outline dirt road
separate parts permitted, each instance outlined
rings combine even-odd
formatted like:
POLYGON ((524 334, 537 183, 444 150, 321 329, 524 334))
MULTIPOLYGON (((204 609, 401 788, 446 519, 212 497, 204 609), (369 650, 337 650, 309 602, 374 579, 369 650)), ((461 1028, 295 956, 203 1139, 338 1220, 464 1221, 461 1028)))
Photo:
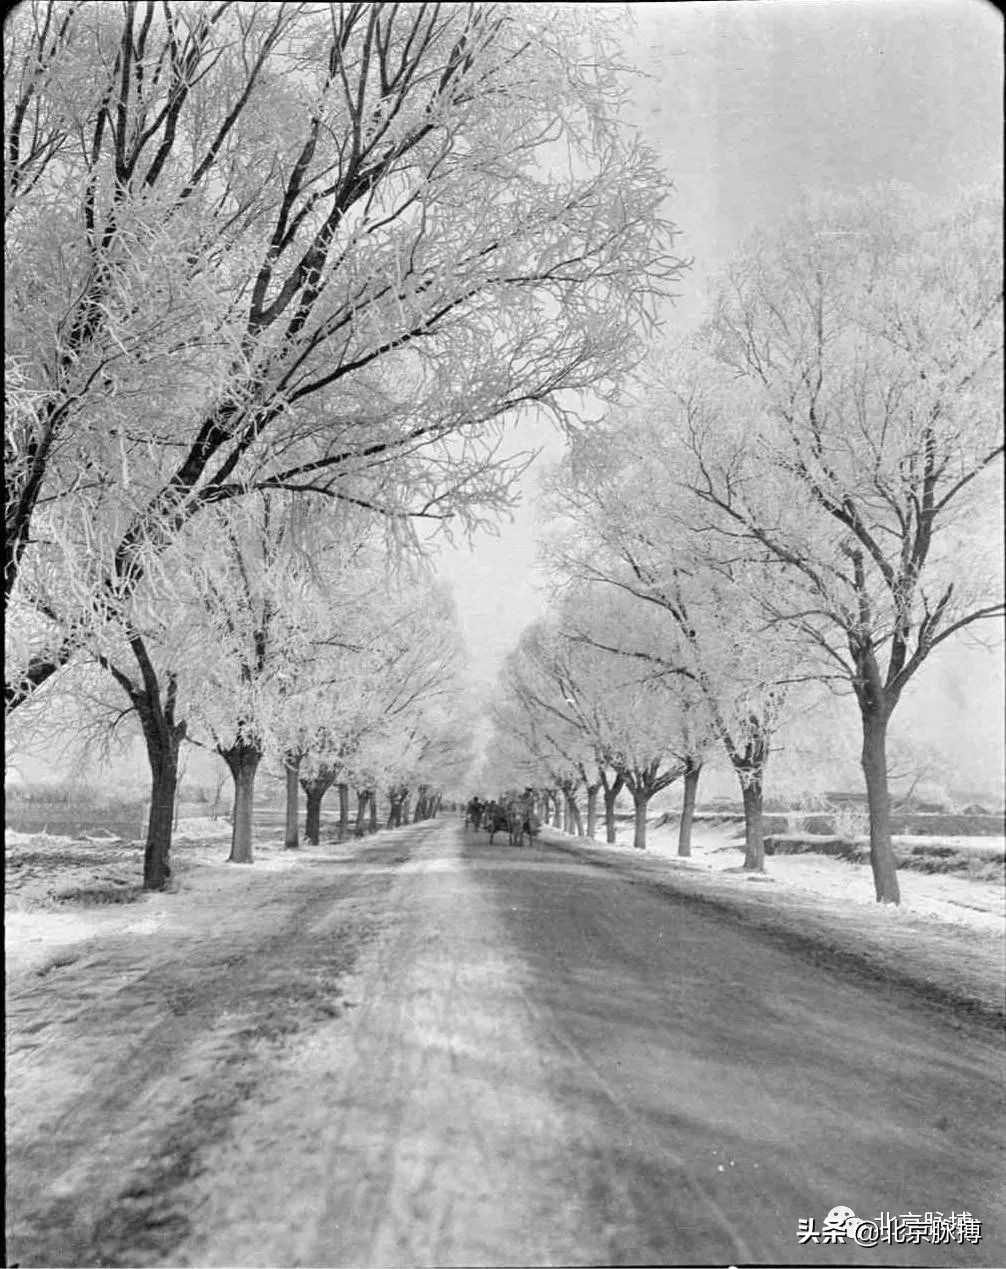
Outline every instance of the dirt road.
POLYGON ((1001 1048, 987 1029, 926 1008, 894 989, 831 970, 663 889, 635 883, 568 850, 506 848, 447 820, 389 833, 365 848, 313 859, 296 871, 256 877, 241 905, 201 931, 150 933, 138 971, 136 934, 100 939, 73 963, 13 985, 9 995, 8 1265, 738 1264, 1006 1264, 1006 1232, 1000 1207, 1004 1137, 1001 1048), (840 1203, 862 1216, 967 1210, 984 1223, 981 1243, 874 1247, 797 1242, 798 1219, 823 1220, 840 1203))

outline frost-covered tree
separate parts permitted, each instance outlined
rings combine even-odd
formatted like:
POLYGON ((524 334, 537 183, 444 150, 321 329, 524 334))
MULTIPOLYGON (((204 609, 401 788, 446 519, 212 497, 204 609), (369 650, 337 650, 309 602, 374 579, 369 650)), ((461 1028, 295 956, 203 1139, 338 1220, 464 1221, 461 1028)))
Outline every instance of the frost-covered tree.
POLYGON ((5 590, 10 612, 30 627, 6 693, 15 707, 73 655, 97 608, 111 617, 181 528, 215 506, 271 489, 362 503, 407 535, 410 516, 475 524, 510 503, 517 464, 501 461, 496 446, 506 421, 534 405, 569 423, 580 390, 606 397, 637 358, 656 303, 680 272, 660 206, 670 186, 650 155, 620 130, 619 15, 603 6, 139 3, 79 5, 41 2, 19 5, 4 27, 9 410, 5 439, 5 590), (25 615, 68 522, 98 560, 95 600, 78 612, 25 615))
MULTIPOLYGON (((365 813, 376 827, 378 792, 393 785, 400 809, 411 790, 427 786, 427 798, 460 760, 459 750, 470 739, 463 706, 458 701, 465 657, 453 602, 445 588, 420 573, 410 578, 385 571, 383 585, 376 589, 371 572, 367 594, 371 606, 354 636, 355 644, 341 647, 336 661, 326 658, 326 685, 316 688, 330 704, 319 710, 317 700, 312 707, 320 723, 313 737, 304 736, 303 786, 308 797, 307 838, 317 842, 322 797, 333 784, 351 785, 358 790, 360 825, 365 813)), ((289 701, 291 723, 303 728, 304 718, 292 696, 289 701)))
POLYGON ((267 752, 286 759, 292 734, 314 721, 317 731, 306 737, 307 763, 303 780, 308 799, 308 839, 317 842, 321 797, 340 777, 350 781, 372 803, 383 779, 389 749, 397 749, 402 731, 420 730, 422 714, 451 689, 463 660, 453 605, 443 588, 424 577, 398 577, 364 543, 344 555, 345 539, 334 538, 331 557, 315 559, 294 536, 287 525, 272 533, 266 520, 243 535, 227 534, 223 570, 212 568, 200 589, 213 637, 222 653, 200 696, 199 713, 235 777, 235 862, 251 862, 252 791, 257 767, 267 752))
POLYGON ((645 844, 646 812, 650 799, 679 778, 683 780, 683 800, 678 835, 678 854, 690 855, 691 831, 699 779, 714 737, 713 721, 701 692, 679 664, 669 665, 659 654, 667 651, 665 633, 645 635, 650 613, 640 613, 632 595, 596 579, 568 586, 558 607, 563 652, 562 663, 566 699, 581 723, 595 739, 599 783, 603 787, 608 841, 614 841, 613 804, 623 786, 632 794, 635 811, 635 845, 645 844), (628 753, 635 755, 632 762, 625 761, 628 753))
POLYGON ((936 649, 975 623, 1001 618, 1002 334, 1001 198, 987 194, 968 196, 953 208, 935 208, 903 190, 887 189, 857 200, 834 200, 751 247, 731 269, 704 340, 709 358, 679 390, 681 434, 691 462, 679 483, 689 486, 722 550, 765 569, 770 580, 757 591, 765 621, 795 636, 822 675, 855 695, 862 724, 861 763, 869 800, 871 857, 877 901, 898 903, 899 892, 890 835, 887 742, 890 719, 909 683, 936 649))
POLYGON ((504 787, 541 787, 548 788, 556 808, 557 822, 566 831, 582 837, 584 830, 577 800, 579 788, 586 783, 583 760, 589 757, 589 747, 566 717, 543 708, 528 680, 527 667, 519 665, 520 652, 504 667, 499 694, 493 705, 492 765, 498 792, 504 787))
MULTIPOLYGON (((614 805, 622 787, 632 795, 635 810, 634 846, 645 849, 647 807, 654 796, 682 776, 689 775, 688 799, 692 803, 708 735, 702 716, 685 683, 661 672, 654 660, 645 666, 622 637, 627 624, 636 624, 626 600, 595 585, 570 587, 555 604, 548 618, 528 627, 504 669, 503 686, 505 710, 499 711, 499 725, 539 758, 568 801, 576 784, 585 786, 588 796, 588 836, 594 836, 597 794, 603 789, 608 841, 614 841, 614 805)), ((682 853, 688 853, 690 813, 683 816, 682 853)))
POLYGON ((465 683, 455 668, 455 674, 441 695, 417 703, 414 717, 401 730, 402 744, 408 746, 405 759, 389 764, 387 781, 389 793, 388 827, 398 827, 409 822, 409 802, 414 793, 421 812, 422 789, 426 788, 455 799, 463 797, 464 779, 471 765, 477 718, 477 706, 466 696, 465 683))
POLYGON ((786 641, 766 631, 750 592, 758 583, 749 565, 708 554, 700 525, 682 515, 677 444, 662 412, 648 404, 613 412, 603 425, 579 441, 552 480, 553 499, 562 519, 548 549, 557 573, 578 578, 589 589, 608 597, 584 605, 578 639, 636 665, 639 684, 669 695, 664 736, 678 754, 688 802, 693 805, 698 772, 712 736, 720 743, 740 784, 745 815, 745 869, 763 869, 762 808, 766 770, 788 687, 799 674, 786 641))
MULTIPOLYGON (((351 583, 373 527, 358 511, 315 525, 304 502, 273 494, 214 510, 202 521, 191 524, 155 561, 138 586, 118 597, 113 613, 98 607, 86 628, 78 614, 85 612, 97 563, 84 552, 63 554, 79 563, 48 592, 38 588, 36 601, 57 615, 76 604, 77 635, 83 656, 106 669, 129 703, 106 701, 98 711, 98 722, 125 714, 138 722, 150 763, 151 789, 143 881, 148 888, 161 889, 170 875, 169 854, 180 753, 185 741, 207 744, 222 754, 247 795, 236 797, 235 859, 245 858, 252 776, 267 742, 273 748, 287 737, 288 720, 295 709, 302 727, 308 724, 315 697, 337 653, 359 640, 366 613, 351 583)), ((373 583, 367 573, 358 589, 365 596, 373 583)), ((373 621, 378 619, 377 597, 370 600, 373 621)))

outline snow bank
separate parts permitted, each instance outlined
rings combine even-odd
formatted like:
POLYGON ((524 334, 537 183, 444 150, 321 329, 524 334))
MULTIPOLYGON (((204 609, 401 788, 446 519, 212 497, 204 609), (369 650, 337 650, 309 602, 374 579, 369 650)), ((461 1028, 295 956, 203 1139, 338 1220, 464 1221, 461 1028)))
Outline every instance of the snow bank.
MULTIPOLYGON (((993 934, 1006 935, 1006 894, 1001 884, 938 872, 928 873, 903 868, 898 871, 902 898, 900 908, 893 911, 961 925, 993 934)), ((869 865, 808 853, 796 855, 773 855, 765 860, 766 875, 782 887, 819 896, 840 908, 858 905, 878 909, 869 865)), ((677 828, 672 823, 648 827, 646 855, 675 860, 677 866, 706 872, 725 873, 740 863, 740 852, 730 824, 714 824, 702 819, 693 826, 692 857, 682 861, 677 854, 677 828)), ((1006 850, 1006 839, 934 837, 931 843, 975 848, 983 851, 1006 850)), ((631 847, 631 828, 619 826, 616 848, 631 847)), ((907 847, 930 840, 912 836, 901 840, 907 847)))
POLYGON ((180 819, 173 835, 173 845, 184 841, 215 839, 229 839, 233 828, 227 819, 219 819, 211 817, 180 819))
MULTIPOLYGON (((70 837, 6 830, 5 948, 7 977, 66 964, 67 948, 100 935, 147 935, 189 919, 175 897, 181 892, 198 899, 201 910, 216 912, 218 922, 261 873, 289 872, 313 856, 311 850, 286 851, 279 839, 255 843, 255 866, 248 868, 227 863, 227 849, 232 829, 226 820, 203 819, 182 820, 173 839, 172 878, 165 893, 145 893, 138 889, 142 878, 142 846, 110 837, 84 841, 70 837)), ((207 922, 207 936, 214 937, 214 921, 207 922)))

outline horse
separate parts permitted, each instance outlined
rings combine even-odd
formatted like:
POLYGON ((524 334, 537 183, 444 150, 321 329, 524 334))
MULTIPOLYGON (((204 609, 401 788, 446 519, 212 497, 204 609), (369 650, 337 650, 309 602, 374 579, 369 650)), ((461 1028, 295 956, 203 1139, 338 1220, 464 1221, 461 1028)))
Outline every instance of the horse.
POLYGON ((504 794, 502 801, 502 809, 506 817, 506 830, 511 846, 519 846, 524 844, 524 835, 528 836, 528 845, 532 844, 533 839, 542 825, 534 811, 534 799, 528 788, 522 793, 513 792, 504 794))
POLYGON ((526 790, 524 795, 512 795, 505 800, 505 807, 510 846, 519 846, 523 844, 524 835, 527 835, 529 847, 540 829, 540 821, 534 811, 532 798, 526 790))
POLYGON ((466 810, 465 826, 466 828, 469 824, 478 831, 487 804, 481 801, 478 797, 474 797, 468 802, 466 810))
POLYGON ((483 807, 482 825, 489 833, 489 840, 491 846, 496 832, 503 830, 510 831, 510 820, 505 806, 499 804, 494 801, 491 801, 483 807))

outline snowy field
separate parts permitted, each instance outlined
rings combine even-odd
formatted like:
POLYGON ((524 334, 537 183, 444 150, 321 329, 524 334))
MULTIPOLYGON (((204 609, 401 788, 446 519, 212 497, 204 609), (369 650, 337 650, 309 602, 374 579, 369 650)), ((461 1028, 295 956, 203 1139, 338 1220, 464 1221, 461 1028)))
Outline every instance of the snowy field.
POLYGON ((240 893, 264 872, 295 869, 312 851, 286 852, 279 841, 256 844, 256 863, 247 868, 226 863, 232 829, 226 820, 181 820, 174 837, 171 860, 173 876, 168 890, 158 894, 142 892, 142 847, 105 838, 82 842, 73 838, 5 831, 5 953, 8 979, 27 971, 59 966, 61 949, 102 934, 147 934, 176 925, 187 925, 204 920, 210 937, 221 908, 240 906, 240 893))
MULTIPOLYGON (((922 872, 903 867, 898 870, 902 913, 957 923, 1000 935, 1006 931, 1006 893, 1001 881, 980 881, 940 872, 922 872)), ((870 866, 812 853, 787 855, 775 854, 765 860, 766 875, 781 887, 816 894, 842 908, 851 904, 877 908, 870 866)), ((647 828, 647 855, 674 859, 677 866, 719 873, 739 866, 742 855, 732 824, 710 825, 698 819, 693 829, 692 856, 684 861, 677 856, 677 825, 647 828)), ((918 837, 914 836, 895 839, 907 846, 930 845, 982 852, 997 852, 1000 860, 1006 852, 1006 837, 918 837)), ((632 826, 619 825, 618 846, 631 846, 632 826)))

